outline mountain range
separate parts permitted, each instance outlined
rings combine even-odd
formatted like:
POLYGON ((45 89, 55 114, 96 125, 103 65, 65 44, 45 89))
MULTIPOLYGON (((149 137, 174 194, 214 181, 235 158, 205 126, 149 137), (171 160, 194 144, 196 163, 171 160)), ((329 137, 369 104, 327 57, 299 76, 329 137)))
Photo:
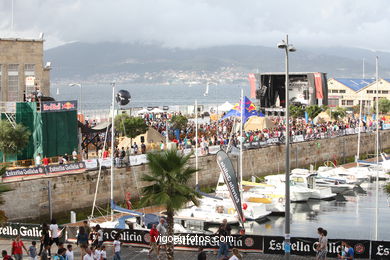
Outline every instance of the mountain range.
MULTIPOLYGON (((169 48, 153 44, 107 42, 93 43, 76 42, 45 50, 45 60, 52 62, 52 79, 85 79, 97 75, 102 75, 116 73, 133 73, 158 72, 166 70, 199 71, 213 72, 223 67, 233 67, 243 72, 284 72, 284 52, 276 47, 241 45, 219 46, 195 49, 169 48)), ((380 78, 390 77, 390 52, 375 52, 367 49, 343 47, 303 47, 289 55, 290 71, 295 72, 327 72, 329 77, 338 77, 361 78, 363 71, 363 58, 365 62, 365 78, 371 78, 375 76, 375 56, 380 56, 380 78)))

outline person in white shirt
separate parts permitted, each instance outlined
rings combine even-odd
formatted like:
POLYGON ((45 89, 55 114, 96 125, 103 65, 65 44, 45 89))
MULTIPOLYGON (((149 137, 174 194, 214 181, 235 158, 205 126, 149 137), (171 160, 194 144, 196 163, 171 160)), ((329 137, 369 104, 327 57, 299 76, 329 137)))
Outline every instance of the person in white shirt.
POLYGON ((94 260, 93 256, 92 255, 92 250, 91 252, 90 248, 86 248, 86 253, 83 258, 83 260, 94 260))
POLYGON ((37 166, 41 165, 41 155, 39 152, 38 154, 35 158, 35 166, 37 166))
POLYGON ((75 161, 77 161, 77 152, 75 148, 73 152, 72 151, 72 155, 73 161, 77 162, 75 161))
POLYGON ((120 252, 121 248, 121 242, 119 241, 120 237, 120 235, 118 232, 115 236, 115 239, 113 243, 114 249, 114 256, 113 260, 121 260, 120 252))
POLYGON ((107 260, 107 254, 104 244, 101 248, 101 259, 103 260, 107 260))
POLYGON ((94 255, 93 255, 95 260, 101 260, 101 252, 100 247, 97 247, 94 251, 94 255))
POLYGON ((72 247, 72 245, 70 244, 67 245, 66 258, 68 260, 74 260, 74 253, 72 247))
POLYGON ((228 259, 231 260, 241 260, 242 258, 242 256, 239 252, 237 248, 233 248, 232 251, 233 255, 228 259))
POLYGON ((55 219, 52 219, 51 224, 49 227, 49 228, 51 232, 51 241, 50 245, 54 244, 55 242, 58 247, 59 243, 59 232, 58 228, 59 229, 55 219))

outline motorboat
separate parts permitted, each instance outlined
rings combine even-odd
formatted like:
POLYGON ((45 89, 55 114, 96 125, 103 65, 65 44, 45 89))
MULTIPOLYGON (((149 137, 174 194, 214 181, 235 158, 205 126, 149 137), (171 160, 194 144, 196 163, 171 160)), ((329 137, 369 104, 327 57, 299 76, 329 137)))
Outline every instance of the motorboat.
POLYGON ((317 188, 318 187, 325 187, 330 188, 332 193, 341 194, 349 190, 354 190, 352 189, 356 186, 353 184, 348 184, 339 180, 336 179, 320 177, 316 176, 315 180, 317 188))
POLYGON ((364 181, 364 177, 363 179, 358 179, 355 174, 342 167, 336 167, 320 166, 317 171, 318 178, 319 177, 321 177, 348 184, 359 185, 364 181))
MULTIPOLYGON (((310 197, 311 197, 313 192, 312 190, 302 186, 290 185, 290 196, 291 202, 304 202, 308 201, 310 197)), ((285 190, 285 175, 283 174, 279 174, 277 175, 270 175, 265 177, 266 183, 270 185, 274 185, 277 191, 278 190, 285 190)))
POLYGON ((293 184, 293 185, 305 187, 311 190, 312 192, 311 196, 309 197, 312 199, 325 200, 329 200, 333 199, 338 195, 335 193, 333 193, 331 188, 329 187, 321 187, 317 186, 315 176, 316 178, 316 174, 312 174, 309 170, 305 169, 295 169, 291 171, 290 179, 293 184))
POLYGON ((201 221, 206 224, 217 225, 221 224, 224 219, 226 219, 228 224, 234 225, 239 223, 239 220, 235 214, 234 216, 234 212, 228 213, 229 208, 224 208, 218 207, 220 208, 211 207, 206 205, 197 207, 199 206, 195 206, 195 205, 188 208, 181 209, 175 212, 174 218, 176 219, 194 221, 201 221))

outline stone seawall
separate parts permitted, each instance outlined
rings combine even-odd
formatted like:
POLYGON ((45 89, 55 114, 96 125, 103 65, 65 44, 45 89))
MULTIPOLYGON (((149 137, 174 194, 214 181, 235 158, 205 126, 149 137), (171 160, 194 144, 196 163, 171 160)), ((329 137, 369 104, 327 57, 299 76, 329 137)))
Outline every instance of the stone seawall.
MULTIPOLYGON (((10 221, 36 218, 48 215, 48 198, 47 183, 49 178, 15 182, 7 184, 14 190, 3 193, 4 204, 0 208, 6 212, 10 221)), ((69 215, 69 210, 75 210, 92 206, 98 174, 97 170, 85 173, 55 177, 50 178, 52 186, 52 198, 53 214, 62 213, 69 215)), ((355 156, 357 148, 357 135, 348 136, 291 144, 291 168, 307 166, 311 164, 318 164, 328 160, 340 159, 355 156)), ((243 157, 243 171, 244 179, 253 175, 262 176, 273 173, 283 173, 285 162, 284 145, 283 145, 245 151, 243 157)), ((114 197, 117 202, 123 202, 125 192, 130 192, 133 198, 138 196, 137 189, 146 184, 140 181, 140 176, 148 172, 148 165, 142 165, 129 168, 115 169, 114 197)), ((215 155, 199 157, 199 185, 204 186, 215 186, 219 176, 219 169, 216 162, 215 155)), ((100 178, 97 204, 102 205, 109 202, 110 192, 110 177, 109 170, 103 170, 100 178)), ((373 153, 375 149, 375 134, 362 134, 361 141, 361 154, 373 153)), ((390 131, 381 131, 380 141, 382 149, 390 148, 390 131)), ((232 157, 233 164, 237 166, 237 158, 232 157)), ((191 159, 191 163, 195 165, 195 159, 191 159)), ((195 177, 191 182, 195 185, 195 177)))

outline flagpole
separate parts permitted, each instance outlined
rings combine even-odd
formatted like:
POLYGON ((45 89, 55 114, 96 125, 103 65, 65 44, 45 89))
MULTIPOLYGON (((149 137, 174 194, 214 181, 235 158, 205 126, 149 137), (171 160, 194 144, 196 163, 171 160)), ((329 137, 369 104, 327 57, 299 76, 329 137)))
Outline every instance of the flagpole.
POLYGON ((379 82, 378 61, 378 55, 376 58, 376 165, 377 163, 376 170, 377 170, 376 175, 376 197, 375 204, 376 208, 375 215, 375 240, 378 240, 378 226, 379 206, 379 169, 378 171, 379 163, 379 101, 378 90, 379 82))
MULTIPOLYGON (((112 87, 112 109, 111 128, 111 172, 110 194, 110 206, 114 199, 114 188, 113 190, 114 184, 114 152, 115 132, 114 122, 115 112, 115 82, 113 82, 111 83, 112 87)), ((114 213, 112 207, 110 207, 111 209, 111 221, 113 221, 113 215, 114 213)))
POLYGON ((242 194, 243 188, 242 190, 243 172, 243 143, 244 139, 243 126, 243 121, 244 105, 244 101, 243 90, 241 87, 241 114, 240 135, 241 135, 240 142, 240 187, 239 185, 240 189, 241 202, 242 200, 242 194))
MULTIPOLYGON (((197 102, 197 98, 195 101, 195 139, 196 137, 195 144, 195 166, 196 170, 197 170, 198 170, 198 119, 197 110, 198 107, 197 102)), ((199 171, 196 171, 196 185, 198 185, 198 172, 199 171)))
POLYGON ((360 109, 359 114, 358 131, 358 143, 356 159, 357 166, 359 166, 359 162, 358 162, 360 155, 360 146, 361 132, 362 110, 362 102, 363 96, 361 92, 360 99, 360 109))

